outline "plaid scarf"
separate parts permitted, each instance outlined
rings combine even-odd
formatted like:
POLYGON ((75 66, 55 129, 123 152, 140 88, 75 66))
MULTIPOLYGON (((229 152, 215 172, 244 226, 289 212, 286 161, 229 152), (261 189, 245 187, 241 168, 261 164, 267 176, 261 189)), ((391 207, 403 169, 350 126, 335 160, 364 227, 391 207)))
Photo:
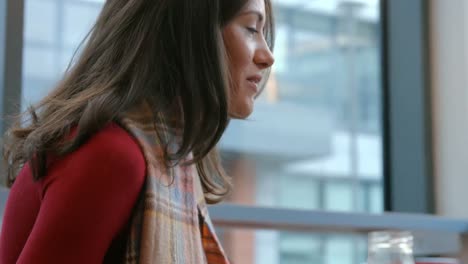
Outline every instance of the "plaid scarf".
POLYGON ((163 153, 162 144, 158 144, 158 138, 154 128, 149 126, 145 126, 128 118, 124 118, 120 123, 138 142, 146 160, 146 177, 144 185, 132 216, 124 263, 131 264, 229 264, 217 237, 210 219, 198 173, 194 165, 176 165, 170 172, 163 170, 159 159, 163 153))

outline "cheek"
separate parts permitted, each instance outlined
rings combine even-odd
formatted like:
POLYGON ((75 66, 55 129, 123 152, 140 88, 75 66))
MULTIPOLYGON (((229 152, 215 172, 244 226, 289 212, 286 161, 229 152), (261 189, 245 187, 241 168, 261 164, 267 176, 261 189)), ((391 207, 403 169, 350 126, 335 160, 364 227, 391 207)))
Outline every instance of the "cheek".
POLYGON ((229 57, 229 67, 231 74, 238 75, 244 71, 248 67, 252 60, 252 53, 253 55, 251 44, 246 36, 242 33, 240 28, 226 30, 224 35, 224 39, 227 53, 229 57))
POLYGON ((232 64, 237 70, 241 70, 250 65, 251 61, 252 61, 251 56, 250 47, 249 49, 248 43, 237 40, 236 44, 232 49, 230 53, 232 54, 231 56, 232 64))
POLYGON ((245 48, 241 48, 241 43, 238 44, 237 49, 233 49, 230 56, 229 65, 228 64, 231 80, 231 89, 233 93, 237 94, 242 93, 243 88, 246 80, 249 74, 250 62, 250 58, 248 53, 245 48))
POLYGON ((252 73, 250 69, 255 69, 252 67, 253 61, 253 51, 255 47, 251 37, 246 34, 241 27, 234 27, 223 32, 224 42, 229 59, 228 60, 228 64, 230 76, 230 85, 229 89, 230 99, 230 114, 239 118, 243 118, 249 115, 253 107, 253 93, 249 91, 246 78, 252 73))

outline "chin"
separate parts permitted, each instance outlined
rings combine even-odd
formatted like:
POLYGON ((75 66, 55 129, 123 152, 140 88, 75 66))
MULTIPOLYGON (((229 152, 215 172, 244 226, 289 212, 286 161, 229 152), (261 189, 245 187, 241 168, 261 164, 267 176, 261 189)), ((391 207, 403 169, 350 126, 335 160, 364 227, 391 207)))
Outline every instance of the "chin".
POLYGON ((241 104, 237 104, 237 105, 235 108, 234 106, 231 112, 230 110, 230 117, 234 119, 245 119, 249 117, 252 113, 254 108, 253 100, 249 98, 249 102, 246 102, 241 104))

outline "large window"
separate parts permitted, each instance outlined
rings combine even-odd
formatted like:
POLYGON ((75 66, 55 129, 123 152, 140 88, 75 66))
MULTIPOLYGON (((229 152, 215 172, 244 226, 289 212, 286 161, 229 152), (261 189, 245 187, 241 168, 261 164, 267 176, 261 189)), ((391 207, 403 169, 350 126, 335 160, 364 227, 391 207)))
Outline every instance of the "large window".
MULTIPOLYGON (((381 55, 379 0, 350 1, 346 0, 274 0, 277 23, 276 62, 266 89, 258 101, 253 115, 246 121, 233 121, 221 142, 222 156, 233 179, 235 189, 227 202, 255 206, 317 210, 352 211, 378 213, 383 211, 382 176, 383 178, 381 115, 381 55)), ((65 69, 79 43, 89 30, 101 8, 103 0, 25 0, 25 8, 22 107, 35 102, 51 89, 65 69)), ((308 263, 362 263, 365 255, 365 241, 360 237, 337 235, 309 234, 269 231, 244 231, 224 229, 220 236, 230 254, 242 249, 244 259, 240 263, 270 263, 285 264, 308 263)))

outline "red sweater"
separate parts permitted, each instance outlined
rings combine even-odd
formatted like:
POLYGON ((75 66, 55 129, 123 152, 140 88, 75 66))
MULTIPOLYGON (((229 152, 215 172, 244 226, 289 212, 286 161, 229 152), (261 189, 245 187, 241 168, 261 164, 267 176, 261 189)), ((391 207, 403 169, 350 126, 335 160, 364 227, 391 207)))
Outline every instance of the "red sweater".
POLYGON ((52 162, 45 177, 37 182, 33 181, 32 175, 28 164, 21 170, 10 192, 5 211, 0 239, 0 263, 5 264, 17 263, 22 264, 65 264, 119 263, 125 251, 126 231, 132 211, 144 181, 146 164, 143 155, 136 141, 125 130, 112 123, 99 132, 80 148, 74 152, 52 162))

